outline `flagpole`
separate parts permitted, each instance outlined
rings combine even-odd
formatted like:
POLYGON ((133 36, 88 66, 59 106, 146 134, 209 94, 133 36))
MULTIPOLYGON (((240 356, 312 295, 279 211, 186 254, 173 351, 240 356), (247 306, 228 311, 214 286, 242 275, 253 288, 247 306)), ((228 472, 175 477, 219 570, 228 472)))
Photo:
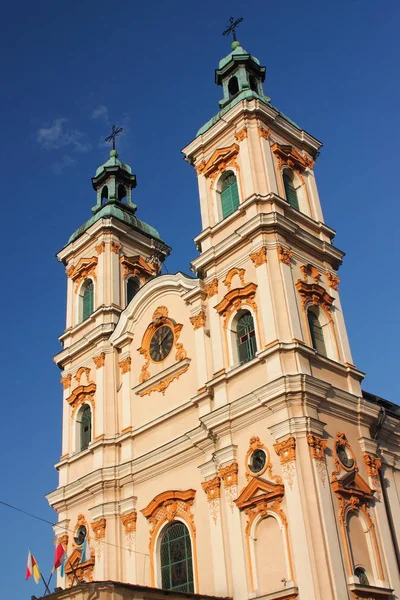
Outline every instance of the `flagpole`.
MULTIPOLYGON (((49 596, 51 593, 47 583, 46 582, 44 578, 42 573, 40 573, 41 578, 45 586, 45 596, 48 593, 49 596)), ((50 581, 51 577, 50 577, 49 582, 50 584, 50 581)))

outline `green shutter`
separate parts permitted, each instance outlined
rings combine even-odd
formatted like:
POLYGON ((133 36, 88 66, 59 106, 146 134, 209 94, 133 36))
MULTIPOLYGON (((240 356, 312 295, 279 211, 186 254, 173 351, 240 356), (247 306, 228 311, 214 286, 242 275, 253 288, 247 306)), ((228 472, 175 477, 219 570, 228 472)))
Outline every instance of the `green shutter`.
POLYGON ((296 189, 293 184, 293 183, 288 175, 284 174, 283 177, 284 184, 286 197, 287 200, 290 205, 291 206, 296 209, 299 210, 299 206, 297 194, 296 189))
POLYGON ((308 312, 308 320, 312 342, 314 349, 320 354, 327 357, 323 332, 322 327, 316 315, 310 310, 308 312))
POLYGON ((82 321, 86 320, 93 312, 93 291, 94 291, 92 282, 88 282, 85 286, 82 303, 82 321))
POLYGON ((237 338, 238 356, 240 364, 245 363, 253 359, 257 350, 253 318, 250 313, 246 313, 238 320, 236 334, 237 338))
POLYGON ((91 421, 91 411, 90 406, 86 405, 83 410, 81 414, 80 433, 80 450, 82 451, 87 449, 91 441, 91 428, 92 430, 91 421))
POLYGON ((230 175, 224 180, 222 188, 221 195, 222 215, 224 219, 235 211, 236 211, 239 205, 239 198, 237 181, 235 175, 230 175))

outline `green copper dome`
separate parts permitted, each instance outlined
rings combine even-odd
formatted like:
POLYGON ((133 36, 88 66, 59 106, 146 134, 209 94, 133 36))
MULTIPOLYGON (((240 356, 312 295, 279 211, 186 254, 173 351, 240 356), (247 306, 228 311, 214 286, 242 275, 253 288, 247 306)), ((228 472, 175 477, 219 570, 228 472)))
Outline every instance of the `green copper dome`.
POLYGON ((73 233, 68 240, 68 244, 74 241, 90 228, 94 223, 103 218, 114 218, 145 234, 158 240, 162 241, 160 236, 157 230, 151 226, 135 217, 132 211, 128 210, 121 202, 119 206, 114 203, 106 203, 100 210, 73 233))
POLYGON ((128 164, 121 162, 118 158, 118 154, 116 150, 110 150, 110 159, 96 169, 96 177, 101 173, 108 167, 119 167, 126 171, 130 174, 132 174, 132 169, 128 164))
POLYGON ((240 56, 243 59, 247 59, 251 58, 256 64, 260 65, 260 61, 254 56, 247 52, 241 45, 239 41, 234 41, 232 44, 233 51, 219 61, 219 69, 222 69, 228 64, 236 58, 240 56))

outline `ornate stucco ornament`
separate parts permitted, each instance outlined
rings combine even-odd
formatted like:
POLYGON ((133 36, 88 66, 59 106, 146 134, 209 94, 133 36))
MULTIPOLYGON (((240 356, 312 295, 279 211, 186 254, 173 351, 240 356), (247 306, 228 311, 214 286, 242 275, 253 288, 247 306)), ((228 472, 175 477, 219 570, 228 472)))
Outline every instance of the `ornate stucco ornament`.
POLYGON ((66 272, 69 278, 73 280, 75 284, 75 292, 79 291, 80 284, 87 278, 91 277, 96 281, 96 270, 98 259, 96 256, 89 258, 81 258, 78 262, 76 266, 71 266, 67 267, 66 272))
POLYGON ((294 254, 291 250, 280 245, 277 248, 278 255, 279 261, 288 266, 290 266, 291 262, 291 260, 294 254))
POLYGON ((222 173, 230 167, 234 167, 238 171, 240 170, 236 160, 239 151, 239 147, 236 143, 228 147, 215 150, 208 161, 203 161, 195 167, 196 170, 199 175, 203 175, 207 178, 209 178, 212 183, 219 174, 222 173))
POLYGON ((256 268, 267 262, 267 250, 265 246, 264 246, 259 249, 251 253, 250 254, 249 256, 253 263, 256 268))
POLYGON ((303 308, 310 303, 323 308, 325 312, 329 315, 334 299, 332 296, 330 296, 322 286, 316 283, 311 284, 306 282, 299 279, 295 285, 301 297, 302 304, 303 308))
POLYGON ((205 326, 206 320, 206 314, 204 310, 202 310, 196 315, 189 318, 190 321, 195 331, 196 330, 205 326))
POLYGON ((329 285, 333 290, 338 291, 338 287, 340 282, 340 278, 337 276, 333 274, 328 272, 326 275, 327 279, 329 285))
POLYGON ((211 281, 204 285, 204 291, 206 294, 207 298, 211 298, 212 297, 218 293, 218 280, 219 279, 215 278, 211 280, 211 281))
POLYGON ((237 311, 244 305, 248 305, 257 313, 257 305, 254 298, 257 290, 257 284, 253 283, 249 283, 245 287, 233 289, 227 292, 223 299, 214 308, 224 319, 224 327, 226 328, 232 312, 237 311))
POLYGON ((105 362, 105 354, 106 353, 102 352, 98 355, 93 357, 93 360, 97 369, 98 369, 104 366, 105 362))

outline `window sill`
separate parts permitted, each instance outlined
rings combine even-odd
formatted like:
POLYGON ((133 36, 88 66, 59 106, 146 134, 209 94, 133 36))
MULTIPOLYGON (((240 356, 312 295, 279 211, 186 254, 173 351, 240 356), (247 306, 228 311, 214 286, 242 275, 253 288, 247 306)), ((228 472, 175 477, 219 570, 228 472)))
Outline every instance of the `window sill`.
POLYGON ((383 585, 379 586, 373 585, 362 585, 354 583, 348 583, 349 590, 353 592, 357 592, 360 596, 362 598, 378 600, 389 600, 393 598, 393 589, 389 588, 387 582, 379 582, 383 585))

